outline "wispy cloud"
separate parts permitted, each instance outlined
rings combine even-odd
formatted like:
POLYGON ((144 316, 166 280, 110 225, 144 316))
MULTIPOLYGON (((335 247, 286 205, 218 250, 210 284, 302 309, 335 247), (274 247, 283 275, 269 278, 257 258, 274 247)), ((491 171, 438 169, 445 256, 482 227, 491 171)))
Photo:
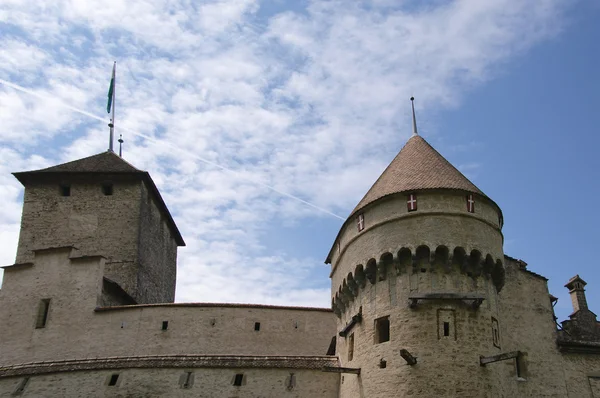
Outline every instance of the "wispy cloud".
MULTIPOLYGON (((36 168, 106 150, 106 125, 60 105, 66 104, 94 115, 103 111, 112 60, 118 60, 117 125, 125 135, 127 160, 153 174, 189 245, 180 252, 177 300, 263 302, 329 306, 326 266, 322 265, 323 252, 295 253, 292 243, 275 242, 282 225, 295 225, 298 240, 320 233, 303 227, 310 220, 323 220, 336 228, 340 221, 324 213, 265 188, 265 184, 340 215, 346 215, 400 147, 401 139, 410 135, 406 98, 418 92, 418 107, 436 108, 457 102, 472 87, 494 77, 497 70, 515 56, 560 31, 563 1, 543 0, 532 4, 514 0, 433 2, 425 6, 410 2, 308 2, 305 9, 269 10, 270 2, 221 0, 198 3, 138 0, 105 2, 101 8, 90 2, 58 0, 50 4, 31 1, 5 2, 0 17, 4 40, 0 48, 0 79, 28 88, 39 97, 0 84, 0 140, 3 145, 0 160, 0 189, 5 205, 0 214, 0 260, 7 264, 14 260, 21 189, 8 172, 36 168), (199 159, 237 171, 235 176, 199 159)), ((321 236, 328 242, 335 236, 321 236)))

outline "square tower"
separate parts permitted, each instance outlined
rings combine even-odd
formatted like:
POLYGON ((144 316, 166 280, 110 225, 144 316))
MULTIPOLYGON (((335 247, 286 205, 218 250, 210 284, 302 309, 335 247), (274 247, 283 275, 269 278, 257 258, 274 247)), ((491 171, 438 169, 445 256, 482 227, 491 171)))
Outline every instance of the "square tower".
POLYGON ((139 170, 111 151, 40 170, 13 173, 25 188, 23 209, 16 263, 32 262, 35 250, 68 246, 74 246, 81 256, 101 255, 107 259, 103 282, 102 305, 173 302, 175 292, 177 247, 186 245, 171 215, 149 173, 139 170))

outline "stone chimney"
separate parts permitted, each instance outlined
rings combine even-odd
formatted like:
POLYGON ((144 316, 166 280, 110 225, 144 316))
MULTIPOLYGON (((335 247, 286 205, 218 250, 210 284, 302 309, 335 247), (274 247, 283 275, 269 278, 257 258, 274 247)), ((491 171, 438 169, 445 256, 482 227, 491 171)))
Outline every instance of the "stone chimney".
POLYGON ((586 299, 584 287, 587 283, 577 275, 569 280, 565 287, 569 289, 569 292, 571 297, 573 308, 574 309, 573 313, 576 313, 581 310, 588 310, 587 300, 586 299))

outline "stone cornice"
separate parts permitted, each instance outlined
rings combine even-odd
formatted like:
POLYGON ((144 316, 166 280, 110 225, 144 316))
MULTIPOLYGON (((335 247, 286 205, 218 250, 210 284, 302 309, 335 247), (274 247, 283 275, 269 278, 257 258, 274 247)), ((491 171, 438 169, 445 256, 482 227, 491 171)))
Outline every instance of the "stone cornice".
POLYGON ((97 370, 141 368, 277 368, 319 370, 325 367, 339 367, 338 358, 333 356, 229 356, 207 355, 157 355, 155 356, 118 357, 78 359, 55 361, 34 362, 4 366, 0 366, 0 378, 20 376, 27 376, 50 373, 97 370))

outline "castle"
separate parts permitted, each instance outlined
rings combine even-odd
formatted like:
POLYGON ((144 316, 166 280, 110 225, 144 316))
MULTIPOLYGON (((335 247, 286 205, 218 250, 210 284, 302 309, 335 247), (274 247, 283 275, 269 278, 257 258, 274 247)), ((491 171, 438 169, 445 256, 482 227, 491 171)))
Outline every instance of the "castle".
POLYGON ((174 303, 177 247, 186 245, 152 178, 110 151, 45 169, 13 174, 25 187, 21 228, 15 264, 4 266, 4 279, 0 294, 0 396, 47 397, 341 397, 600 397, 600 324, 586 302, 584 280, 577 275, 567 282, 574 310, 569 319, 557 324, 553 309, 556 299, 548 291, 546 278, 527 269, 526 263, 503 254, 502 210, 415 132, 345 221, 325 261, 331 265, 331 309, 241 304, 174 303))

